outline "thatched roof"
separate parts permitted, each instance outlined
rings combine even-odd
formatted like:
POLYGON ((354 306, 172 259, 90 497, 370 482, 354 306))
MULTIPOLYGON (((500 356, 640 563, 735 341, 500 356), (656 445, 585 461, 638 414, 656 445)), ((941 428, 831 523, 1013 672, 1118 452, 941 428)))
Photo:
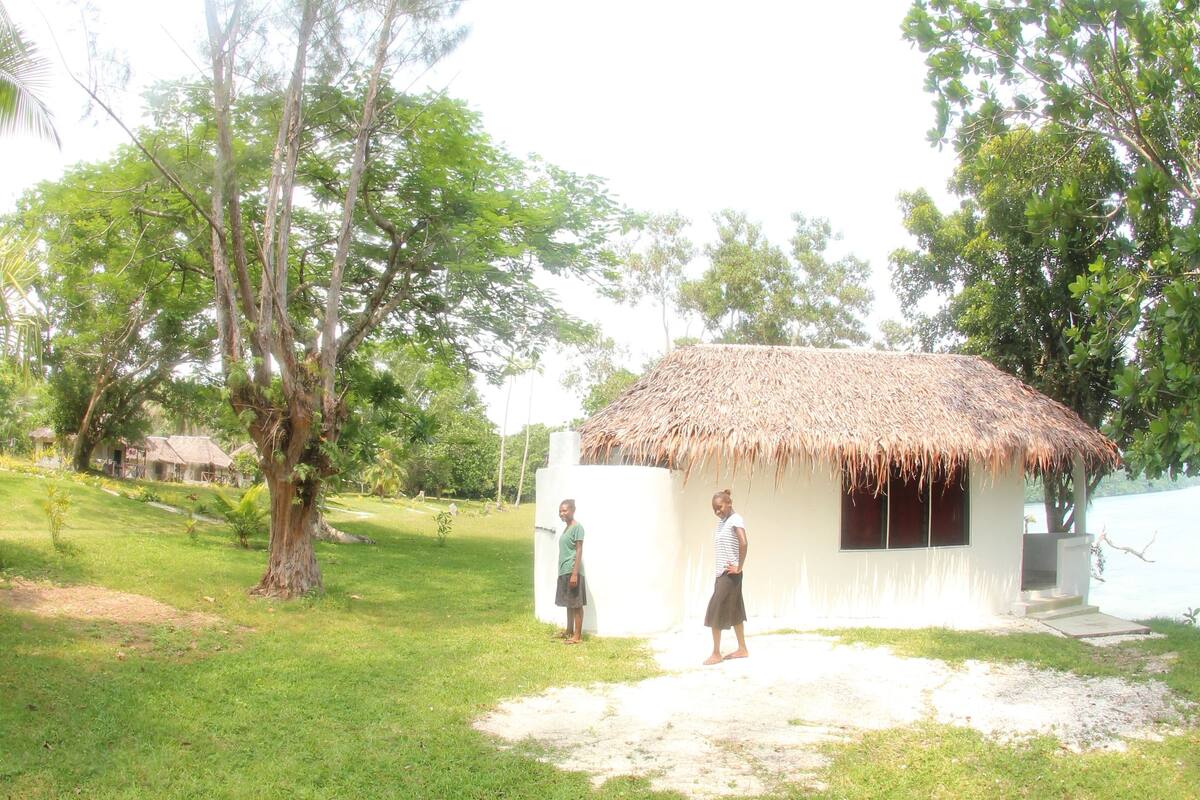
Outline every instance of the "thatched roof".
POLYGON ((846 466, 857 482, 880 484, 890 464, 898 464, 908 476, 955 468, 968 462, 998 470, 1021 458, 1027 471, 1038 472, 1069 469, 1073 456, 1081 455, 1091 470, 1111 470, 1119 461, 1117 447, 1073 412, 976 356, 733 345, 699 345, 676 350, 580 428, 583 460, 595 463, 618 459, 626 463, 655 464, 690 470, 707 463, 733 469, 769 466, 779 474, 789 464, 821 461, 846 466))
POLYGON ((257 449, 253 442, 248 442, 234 449, 229 455, 232 460, 243 454, 257 455, 257 449))
POLYGON ((219 468, 227 468, 232 464, 232 460, 209 436, 188 436, 174 435, 167 438, 170 446, 187 464, 202 465, 212 465, 219 468))
POLYGON ((54 442, 56 438, 52 429, 48 427, 40 427, 31 431, 28 435, 31 440, 35 442, 54 442))
POLYGON ((161 462, 171 464, 183 465, 187 463, 173 448, 166 437, 147 436, 143 443, 147 462, 161 462))

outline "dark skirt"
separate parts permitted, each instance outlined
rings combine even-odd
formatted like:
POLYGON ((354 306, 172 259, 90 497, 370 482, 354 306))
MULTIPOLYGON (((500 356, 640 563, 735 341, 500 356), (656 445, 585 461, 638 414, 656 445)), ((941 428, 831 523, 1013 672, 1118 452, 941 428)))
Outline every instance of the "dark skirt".
POLYGON ((715 579, 714 590, 707 609, 704 623, 706 627, 724 630, 745 622, 747 618, 742 592, 742 583, 743 573, 733 574, 726 572, 715 579))
POLYGON ((587 605, 586 598, 585 579, 584 575, 579 575, 577 585, 573 588, 569 586, 570 574, 558 575, 555 600, 557 606, 572 608, 580 608, 587 605))

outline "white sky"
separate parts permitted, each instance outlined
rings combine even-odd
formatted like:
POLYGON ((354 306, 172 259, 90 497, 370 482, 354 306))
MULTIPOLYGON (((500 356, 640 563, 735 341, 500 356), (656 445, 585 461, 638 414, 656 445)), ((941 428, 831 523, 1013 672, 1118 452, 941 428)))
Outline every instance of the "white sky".
MULTIPOLYGON (((472 27, 467 40, 424 80, 467 102, 482 114, 486 130, 517 154, 536 153, 565 169, 603 176, 616 197, 631 208, 654 211, 677 210, 693 220, 692 237, 699 253, 712 236, 711 215, 724 207, 745 210, 777 244, 787 246, 791 212, 828 217, 843 236, 836 254, 849 251, 871 262, 876 303, 869 327, 900 314, 888 282, 887 253, 908 243, 895 198, 899 192, 924 186, 943 202, 954 158, 931 147, 924 137, 934 118, 921 55, 902 40, 898 29, 909 0, 875 0, 863 3, 747 0, 736 4, 703 0, 467 0, 458 19, 472 27)), ((101 46, 123 51, 133 69, 129 95, 118 99, 125 114, 137 115, 139 87, 196 71, 180 47, 194 49, 204 29, 201 0, 94 0, 101 46)), ((124 138, 112 123, 82 117, 83 96, 60 70, 50 96, 64 150, 30 140, 6 140, 0 180, 0 211, 7 211, 23 189, 77 161, 102 157, 124 138)), ((596 322, 630 351, 633 369, 660 352, 662 338, 655 308, 616 308, 581 288, 561 293, 567 311, 596 322)), ((57 65, 51 27, 76 72, 86 73, 78 15, 68 7, 29 0, 0 0, 57 65)), ((580 415, 577 399, 557 384, 565 361, 550 355, 534 386, 532 419, 555 424, 580 415)), ((524 378, 514 387, 509 431, 523 425, 530 385, 524 378)), ((504 391, 484 386, 491 418, 503 421, 504 391)), ((671 335, 700 335, 698 325, 676 321, 671 335)), ((696 274, 707 265, 701 253, 691 267, 696 274)))

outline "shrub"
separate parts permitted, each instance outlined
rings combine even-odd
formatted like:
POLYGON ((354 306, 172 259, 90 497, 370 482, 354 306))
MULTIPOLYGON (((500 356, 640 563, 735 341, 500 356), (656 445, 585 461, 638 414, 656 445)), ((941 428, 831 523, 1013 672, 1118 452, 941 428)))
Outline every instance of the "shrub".
POLYGON ((48 525, 52 544, 56 552, 62 555, 72 555, 76 552, 74 546, 66 540, 63 534, 70 505, 70 499, 67 493, 53 484, 47 483, 46 488, 47 499, 43 505, 48 521, 48 525))
POLYGON ((162 502, 161 497, 155 492, 153 488, 147 486, 142 488, 139 494, 136 498, 138 501, 146 503, 153 502, 162 502))
POLYGON ((249 537, 266 535, 268 511, 260 505, 259 499, 265 488, 265 484, 257 484, 246 491, 235 505, 221 492, 215 493, 215 499, 220 511, 230 527, 239 545, 244 548, 249 548, 249 537))
POLYGON ((194 518, 189 518, 185 523, 184 530, 190 541, 194 544, 198 542, 198 521, 194 518))
POLYGON ((438 546, 444 546, 448 537, 452 531, 453 521, 453 515, 447 511, 442 511, 435 516, 437 527, 436 534, 438 546))

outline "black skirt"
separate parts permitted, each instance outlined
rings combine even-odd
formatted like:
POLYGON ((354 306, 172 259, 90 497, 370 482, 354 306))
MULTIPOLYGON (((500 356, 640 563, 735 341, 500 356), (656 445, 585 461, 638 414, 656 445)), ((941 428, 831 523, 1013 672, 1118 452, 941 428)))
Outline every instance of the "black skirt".
POLYGON ((587 605, 586 598, 585 579, 584 575, 579 575, 577 585, 573 588, 569 585, 570 573, 558 576, 556 591, 555 604, 562 607, 573 608, 580 608, 587 605))
POLYGON ((742 583, 743 573, 732 574, 725 572, 716 578, 713 593, 708 605, 704 623, 706 627, 724 630, 745 622, 747 618, 742 593, 742 583))

